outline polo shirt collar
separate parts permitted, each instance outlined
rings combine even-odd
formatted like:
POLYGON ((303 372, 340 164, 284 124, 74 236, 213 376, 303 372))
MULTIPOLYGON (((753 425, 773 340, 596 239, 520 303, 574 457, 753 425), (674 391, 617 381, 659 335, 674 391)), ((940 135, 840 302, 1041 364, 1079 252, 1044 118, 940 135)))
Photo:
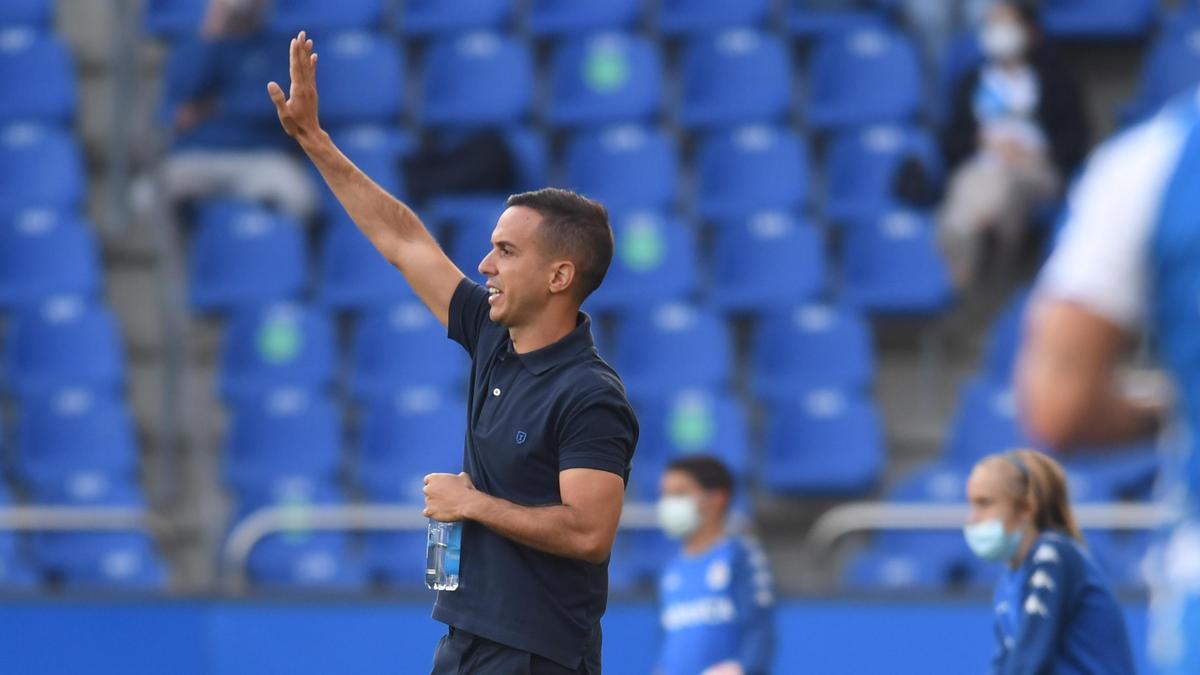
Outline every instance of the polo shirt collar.
MULTIPOLYGON (((585 312, 578 312, 576 328, 556 342, 534 351, 516 355, 525 368, 535 375, 540 375, 560 364, 568 361, 583 352, 594 347, 590 318, 585 312)), ((508 339, 508 350, 512 352, 512 339, 508 339)))

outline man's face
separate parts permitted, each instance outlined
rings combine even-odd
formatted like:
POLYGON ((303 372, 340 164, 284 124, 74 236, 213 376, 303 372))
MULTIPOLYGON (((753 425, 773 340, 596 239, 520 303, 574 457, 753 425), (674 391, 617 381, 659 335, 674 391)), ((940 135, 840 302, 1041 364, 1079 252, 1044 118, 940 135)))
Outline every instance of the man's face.
POLYGON ((491 320, 507 328, 528 324, 539 314, 551 296, 550 286, 553 275, 553 266, 537 234, 542 218, 539 213, 526 207, 517 206, 506 209, 500 217, 491 237, 492 249, 479 264, 479 272, 487 277, 491 320))

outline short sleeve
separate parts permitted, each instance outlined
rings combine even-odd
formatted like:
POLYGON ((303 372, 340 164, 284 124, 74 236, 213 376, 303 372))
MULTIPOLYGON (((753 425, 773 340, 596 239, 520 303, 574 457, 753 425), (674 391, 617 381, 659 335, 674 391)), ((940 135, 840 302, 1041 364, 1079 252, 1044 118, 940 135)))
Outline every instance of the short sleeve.
POLYGON ((583 397, 569 408, 559 432, 559 470, 582 468, 602 470, 617 474, 627 481, 631 462, 638 435, 637 422, 631 407, 620 391, 614 388, 595 391, 583 397))
POLYGON ((1054 251, 1039 279, 1037 293, 1041 297, 1073 302, 1123 328, 1133 328, 1141 322, 1147 302, 1149 279, 1149 247, 1162 202, 1183 145, 1185 129, 1173 116, 1165 113, 1103 145, 1091 160, 1069 199, 1067 219, 1054 251))
POLYGON ((462 345, 473 358, 484 324, 489 320, 488 292, 485 287, 466 278, 462 278, 451 299, 448 310, 447 332, 450 339, 462 345))

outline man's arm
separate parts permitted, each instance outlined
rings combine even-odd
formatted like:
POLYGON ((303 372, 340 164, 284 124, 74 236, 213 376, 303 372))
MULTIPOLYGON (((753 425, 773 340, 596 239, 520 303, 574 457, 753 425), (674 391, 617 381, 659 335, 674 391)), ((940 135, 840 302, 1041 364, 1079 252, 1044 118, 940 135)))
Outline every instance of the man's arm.
POLYGON ((1151 436, 1156 432, 1165 412, 1162 405, 1134 401, 1121 393, 1114 378, 1114 368, 1126 337, 1118 326, 1075 303, 1052 299, 1035 300, 1028 319, 1024 346, 1019 360, 1017 381, 1022 417, 1035 437, 1056 449, 1064 449, 1074 445, 1118 443, 1151 436))
POLYGON ((290 95, 286 97, 280 86, 274 82, 268 83, 268 90, 284 130, 299 143, 356 225, 386 259, 401 271, 420 298, 443 326, 447 325, 450 300, 463 274, 445 254, 412 209, 386 192, 360 170, 339 150, 319 124, 316 79, 317 54, 313 52, 313 43, 302 31, 290 44, 290 95))
POLYGON ((426 517, 445 522, 472 520, 511 540, 547 553, 599 564, 608 559, 616 533, 624 497, 624 482, 621 476, 604 470, 575 468, 561 471, 559 475, 562 504, 547 506, 523 506, 484 493, 474 488, 467 474, 431 474, 425 478, 426 517))

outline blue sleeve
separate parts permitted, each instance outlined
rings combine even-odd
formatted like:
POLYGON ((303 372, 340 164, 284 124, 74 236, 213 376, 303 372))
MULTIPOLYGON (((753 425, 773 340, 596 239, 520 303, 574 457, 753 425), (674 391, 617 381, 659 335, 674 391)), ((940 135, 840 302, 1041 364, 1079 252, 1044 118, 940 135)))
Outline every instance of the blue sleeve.
POLYGON ((483 286, 464 277, 456 288, 449 305, 447 327, 448 337, 463 346, 470 356, 474 357, 476 348, 485 323, 489 320, 488 291, 483 286))
POLYGON ((1033 563, 1023 589, 1022 605, 1018 610, 1019 620, 1015 643, 1010 650, 1002 671, 1003 675, 1052 675, 1054 668, 1061 635, 1065 627, 1066 614, 1082 573, 1081 562, 1072 550, 1044 540, 1034 545, 1033 563))
POLYGON ((1005 644, 1005 637, 1001 626, 1000 619, 997 615, 993 620, 993 631, 996 643, 991 662, 990 667, 988 671, 989 675, 1002 675, 1007 658, 1007 648, 1005 644))
POLYGON ((762 675, 771 671, 774 647, 774 599, 771 575, 765 555, 757 544, 743 541, 735 566, 734 587, 734 600, 737 613, 741 621, 741 637, 737 659, 746 675, 762 675))

